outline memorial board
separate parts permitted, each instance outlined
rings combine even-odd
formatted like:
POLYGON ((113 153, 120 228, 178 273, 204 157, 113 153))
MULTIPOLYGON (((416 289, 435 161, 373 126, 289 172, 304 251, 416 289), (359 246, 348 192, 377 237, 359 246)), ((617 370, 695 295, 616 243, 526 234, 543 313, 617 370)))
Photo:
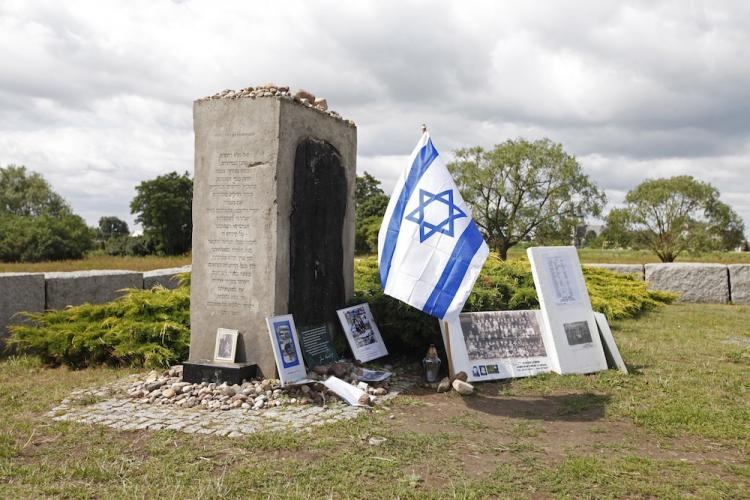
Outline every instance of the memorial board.
POLYGON ((362 304, 342 309, 337 311, 341 323, 355 359, 361 362, 365 362, 388 355, 388 353, 377 326, 373 318, 368 304, 362 304))
POLYGON ((550 371, 550 364, 542 334, 540 311, 495 311, 489 312, 464 313, 446 322, 441 321, 441 328, 446 346, 449 346, 452 367, 454 374, 463 371, 468 375, 468 381, 481 381, 529 376, 550 371))
POLYGON ((597 333, 597 327, 577 253, 575 247, 532 247, 527 250, 541 310, 541 331, 553 371, 563 374, 572 373, 589 373, 607 369, 607 365, 600 337, 597 333))
POLYGON ((327 324, 311 327, 301 327, 299 331, 299 339, 304 361, 308 367, 313 368, 317 366, 327 365, 334 362, 338 361, 338 355, 332 343, 327 324))
POLYGON ((294 322, 292 315, 275 316, 266 319, 266 320, 276 362, 277 368, 282 386, 293 384, 306 378, 307 374, 305 366, 301 355, 301 351, 294 322))

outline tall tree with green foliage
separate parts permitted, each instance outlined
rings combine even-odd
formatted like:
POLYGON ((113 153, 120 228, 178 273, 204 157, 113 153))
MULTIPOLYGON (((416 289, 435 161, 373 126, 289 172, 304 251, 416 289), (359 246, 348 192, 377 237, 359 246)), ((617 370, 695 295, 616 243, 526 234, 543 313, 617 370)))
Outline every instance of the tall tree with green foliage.
POLYGON ((82 258, 94 245, 94 233, 78 215, 73 214, 69 206, 61 196, 54 192, 46 180, 38 173, 28 172, 24 166, 9 165, 4 168, 0 166, 0 260, 11 262, 16 261, 26 262, 82 258))
POLYGON ((26 166, 19 166, 11 164, 4 168, 0 166, 0 215, 34 216, 43 215, 57 216, 70 211, 70 207, 60 195, 54 192, 47 181, 39 174, 35 172, 27 172, 26 166))
POLYGON ((381 182, 365 171, 364 176, 357 176, 356 180, 355 195, 355 249, 358 254, 368 254, 377 252, 377 236, 389 199, 380 186, 381 182))
POLYGON ((116 238, 128 236, 130 233, 127 223, 115 216, 106 216, 99 219, 97 234, 98 238, 103 241, 109 240, 111 238, 116 238))
POLYGON ((637 242, 651 249, 664 262, 672 262, 684 251, 729 250, 740 245, 744 239, 744 228, 742 219, 727 205, 719 200, 719 191, 708 183, 697 180, 690 176, 675 177, 646 180, 626 195, 624 208, 611 210, 607 219, 608 230, 616 234, 628 233, 637 242))
POLYGON ((191 247, 193 182, 188 173, 180 175, 175 171, 141 183, 136 187, 137 194, 130 204, 131 211, 136 217, 135 221, 143 226, 144 236, 153 243, 158 251, 168 255, 177 255, 189 251, 191 247))
POLYGON ((570 235, 573 228, 587 216, 599 214, 606 200, 605 196, 583 171, 575 157, 565 152, 562 145, 546 139, 532 141, 517 139, 498 144, 491 152, 478 147, 455 150, 455 160, 448 165, 465 201, 472 207, 474 219, 484 234, 491 249, 496 250, 504 261, 509 249, 523 241, 539 236, 549 239, 551 235, 570 235))

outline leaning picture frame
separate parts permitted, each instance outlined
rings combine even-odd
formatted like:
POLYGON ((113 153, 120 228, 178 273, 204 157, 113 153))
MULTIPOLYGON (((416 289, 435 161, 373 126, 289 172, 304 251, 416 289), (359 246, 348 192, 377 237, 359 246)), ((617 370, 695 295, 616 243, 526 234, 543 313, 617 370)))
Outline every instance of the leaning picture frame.
POLYGON ((213 360, 216 362, 224 362, 231 363, 235 362, 236 351, 238 335, 238 330, 223 328, 218 328, 217 330, 215 344, 214 356, 213 360))
POLYGON ((337 311, 339 319, 355 359, 361 362, 367 362, 388 355, 388 352, 375 322, 368 304, 365 303, 342 309, 337 311))
POLYGON ((266 321, 273 350, 280 381, 282 386, 303 382, 307 380, 307 373, 302 354, 295 324, 292 314, 279 316, 267 317, 266 321))

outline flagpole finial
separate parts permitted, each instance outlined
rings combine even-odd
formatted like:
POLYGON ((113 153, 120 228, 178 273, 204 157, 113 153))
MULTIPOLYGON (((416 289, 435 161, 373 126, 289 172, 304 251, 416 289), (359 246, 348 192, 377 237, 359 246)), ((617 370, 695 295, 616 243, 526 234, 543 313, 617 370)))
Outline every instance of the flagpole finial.
POLYGON ((424 133, 427 132, 427 128, 426 124, 423 123, 421 126, 421 130, 423 134, 424 133))

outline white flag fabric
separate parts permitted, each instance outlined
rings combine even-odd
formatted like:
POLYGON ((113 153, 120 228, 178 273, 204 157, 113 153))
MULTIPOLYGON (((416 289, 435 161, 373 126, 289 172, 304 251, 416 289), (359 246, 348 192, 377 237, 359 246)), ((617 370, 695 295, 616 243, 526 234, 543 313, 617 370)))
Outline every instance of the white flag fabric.
POLYGON ((378 236, 379 269, 381 284, 385 293, 440 319, 460 313, 488 255, 488 248, 449 172, 431 141, 429 134, 425 132, 412 153, 408 164, 395 185, 378 236))

